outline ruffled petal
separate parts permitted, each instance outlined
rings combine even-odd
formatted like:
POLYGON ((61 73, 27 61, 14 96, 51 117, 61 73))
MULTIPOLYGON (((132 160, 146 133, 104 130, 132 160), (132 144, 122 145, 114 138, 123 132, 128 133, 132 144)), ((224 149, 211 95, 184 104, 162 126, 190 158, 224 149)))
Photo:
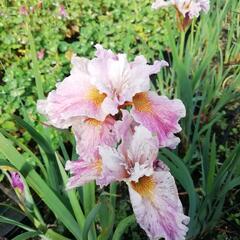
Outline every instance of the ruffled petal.
POLYGON ((152 9, 157 9, 167 7, 175 4, 173 3, 176 1, 172 0, 167 1, 163 0, 156 0, 152 5, 152 9))
POLYGON ((105 186, 114 181, 120 181, 128 177, 128 174, 125 167, 124 157, 114 148, 112 148, 108 146, 100 146, 99 149, 99 153, 101 157, 102 161, 102 169, 101 176, 98 180, 97 183, 101 186, 105 186))
POLYGON ((208 0, 199 0, 200 6, 201 6, 201 10, 206 13, 209 11, 210 7, 210 1, 208 0))
POLYGON ((82 160, 78 160, 76 161, 67 161, 65 168, 66 170, 70 171, 70 172, 72 176, 69 180, 66 187, 68 189, 70 189, 81 186, 85 184, 98 178, 101 172, 102 166, 102 164, 100 160, 96 160, 91 162, 82 160))
POLYGON ((122 120, 116 121, 115 126, 115 127, 117 138, 120 143, 121 140, 122 144, 121 145, 129 146, 129 145, 134 133, 135 133, 135 127, 139 125, 137 122, 136 123, 130 113, 126 110, 121 110, 122 116, 122 120))
POLYGON ((73 130, 76 140, 77 147, 76 145, 77 152, 82 159, 86 160, 91 159, 98 158, 98 146, 103 145, 114 146, 117 142, 116 134, 115 131, 114 127, 115 121, 112 117, 108 116, 104 121, 99 121, 95 119, 89 118, 88 118, 83 121, 76 121, 73 125, 73 130))
POLYGON ((182 205, 180 201, 174 179, 171 174, 167 171, 159 171, 150 176, 145 176, 141 178, 138 182, 130 182, 129 187, 130 197, 134 213, 135 213, 137 221, 140 225, 146 232, 150 239, 154 240, 158 240, 159 238, 163 238, 166 240, 184 240, 188 230, 187 225, 189 221, 189 217, 184 215, 182 205))
POLYGON ((96 58, 90 61, 88 65, 88 70, 91 76, 91 83, 99 89, 101 93, 106 94, 106 98, 104 102, 104 107, 110 111, 112 115, 118 113, 118 107, 126 102, 132 101, 132 97, 137 93, 149 90, 150 86, 150 75, 158 73, 163 66, 168 66, 168 63, 164 61, 155 61, 153 65, 148 65, 146 59, 142 56, 137 56, 133 62, 129 62, 126 54, 115 54, 110 50, 105 50, 101 45, 97 45, 96 58))
POLYGON ((135 132, 132 138, 131 145, 127 147, 129 148, 127 151, 129 160, 130 158, 133 164, 134 163, 138 163, 141 165, 147 165, 151 167, 153 166, 153 162, 156 160, 158 152, 158 147, 159 145, 157 137, 152 135, 152 133, 147 129, 143 126, 139 126, 135 127, 135 132))
POLYGON ((159 142, 159 147, 166 147, 175 148, 180 141, 174 134, 180 132, 181 128, 178 122, 180 119, 186 115, 186 111, 182 101, 177 99, 173 100, 169 100, 166 96, 159 96, 154 92, 143 92, 145 93, 136 94, 133 99, 133 108, 131 112, 135 120, 136 121, 144 126, 153 133, 157 134, 159 142))
POLYGON ((38 100, 37 107, 38 111, 47 117, 49 124, 59 128, 66 128, 72 125, 75 119, 81 117, 88 117, 95 118, 100 120, 104 120, 108 113, 103 112, 101 105, 105 98, 105 94, 100 93, 98 89, 90 83, 89 75, 87 71, 87 65, 89 61, 87 59, 74 57, 72 61, 74 65, 70 76, 66 78, 61 82, 57 84, 57 89, 50 92, 46 100, 38 100))

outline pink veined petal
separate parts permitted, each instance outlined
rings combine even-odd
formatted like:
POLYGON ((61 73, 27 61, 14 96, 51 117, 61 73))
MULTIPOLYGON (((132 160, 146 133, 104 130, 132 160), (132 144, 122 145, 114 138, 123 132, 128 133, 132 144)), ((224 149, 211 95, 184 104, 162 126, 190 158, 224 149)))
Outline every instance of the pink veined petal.
POLYGON ((179 13, 180 11, 185 18, 188 15, 190 19, 193 19, 194 17, 198 17, 201 11, 206 12, 208 11, 210 6, 209 5, 209 0, 183 0, 179 1, 176 1, 176 6, 179 11, 179 13))
POLYGON ((157 136, 153 136, 151 132, 146 128, 144 126, 140 125, 140 126, 135 127, 135 132, 132 138, 130 145, 128 148, 127 152, 128 154, 128 158, 132 160, 131 161, 133 164, 137 162, 141 165, 146 165, 152 168, 153 167, 153 163, 156 159, 157 158, 159 142, 158 141, 157 136))
POLYGON ((66 78, 61 82, 57 84, 57 89, 50 92, 46 100, 38 100, 37 107, 38 111, 47 117, 49 123, 54 126, 60 128, 66 128, 72 125, 73 121, 77 118, 82 117, 90 117, 95 118, 103 121, 108 113, 103 112, 101 105, 105 98, 105 95, 99 92, 96 87, 90 84, 89 75, 86 69, 87 69, 88 59, 73 57, 72 61, 73 65, 73 68, 70 76, 66 78))
POLYGON ((180 141, 174 134, 180 132, 181 128, 178 122, 182 117, 185 117, 186 111, 182 101, 177 99, 173 100, 169 100, 166 96, 159 96, 154 92, 143 92, 145 93, 136 94, 133 99, 133 108, 131 112, 135 121, 136 121, 144 126, 153 133, 157 134, 159 142, 159 147, 164 147, 175 148, 180 141))
POLYGON ((98 183, 101 187, 105 186, 114 181, 120 181, 124 179, 128 176, 127 173, 123 156, 114 148, 112 148, 108 146, 100 146, 99 149, 99 153, 101 157, 102 161, 102 171, 101 176, 97 181, 97 185, 98 183))
POLYGON ((116 134, 114 128, 115 121, 112 117, 108 116, 103 122, 95 119, 88 118, 83 121, 76 121, 73 125, 73 130, 76 140, 77 147, 77 152, 81 158, 86 160, 88 159, 92 159, 98 157, 98 146, 103 145, 114 146, 117 142, 116 134))
POLYGON ((75 161, 67 161, 65 168, 66 170, 70 171, 71 175, 72 175, 69 180, 66 187, 68 189, 70 189, 81 186, 85 184, 98 178, 101 172, 101 161, 97 160, 91 162, 82 160, 77 160, 75 161))
POLYGON ((184 240, 188 229, 186 225, 189 223, 189 217, 184 215, 182 205, 180 201, 174 179, 171 174, 167 171, 159 171, 148 177, 144 177, 137 182, 130 182, 129 187, 130 197, 134 213, 135 213, 137 221, 140 225, 145 231, 151 240, 157 240, 160 238, 164 238, 166 240, 184 240))
POLYGON ((104 49, 102 45, 100 44, 96 44, 95 46, 96 50, 96 54, 95 52, 96 57, 103 59, 107 59, 109 58, 113 59, 117 59, 117 55, 113 53, 110 49, 104 49))
POLYGON ((116 121, 115 126, 116 133, 118 141, 121 141, 124 145, 129 146, 131 140, 135 131, 135 127, 139 125, 137 122, 136 123, 130 113, 126 110, 121 110, 122 116, 122 120, 116 121))
POLYGON ((150 86, 150 75, 158 73, 162 67, 169 65, 166 61, 155 61, 153 65, 147 64, 146 59, 142 56, 137 56, 133 62, 129 62, 126 54, 115 54, 110 50, 106 50, 99 44, 95 46, 97 49, 96 54, 96 58, 90 61, 88 65, 88 71, 91 76, 91 83, 96 86, 99 91, 106 94, 106 98, 104 102, 104 107, 105 111, 110 111, 112 115, 118 113, 118 106, 122 105, 126 102, 131 102, 133 96, 137 93, 149 90, 150 86))
POLYGON ((209 11, 210 7, 210 1, 208 0, 199 0, 200 5, 203 12, 207 13, 209 11))
POLYGON ((194 19, 192 18, 197 17, 195 18, 199 17, 199 15, 202 9, 201 10, 201 6, 199 2, 191 2, 187 13, 190 19, 194 19))
POLYGON ((167 7, 175 4, 173 3, 176 1, 172 0, 167 1, 163 0, 156 0, 152 5, 152 9, 157 9, 167 7))

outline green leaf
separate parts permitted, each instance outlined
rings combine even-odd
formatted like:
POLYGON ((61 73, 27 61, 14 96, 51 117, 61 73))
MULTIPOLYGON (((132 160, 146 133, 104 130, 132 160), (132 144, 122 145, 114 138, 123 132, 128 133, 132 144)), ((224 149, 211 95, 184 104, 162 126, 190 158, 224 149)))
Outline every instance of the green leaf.
POLYGON ((22 224, 22 223, 6 217, 2 216, 0 216, 0 223, 4 223, 12 225, 14 225, 23 229, 27 231, 34 231, 36 230, 24 224, 22 224))
POLYGON ((59 176, 59 172, 57 170, 57 163, 55 153, 51 146, 45 138, 39 133, 29 124, 19 117, 17 116, 13 116, 13 117, 18 125, 23 128, 27 130, 32 137, 39 145, 45 153, 46 154, 49 161, 47 162, 45 162, 45 166, 47 169, 49 180, 51 186, 56 192, 57 193, 59 192, 59 188, 60 182, 58 176, 59 176))
POLYGON ((114 233, 112 240, 121 240, 122 236, 125 232, 127 228, 136 222, 135 216, 134 215, 130 215, 132 216, 129 216, 123 219, 118 225, 114 233))
POLYGON ((88 238, 88 234, 90 230, 90 229, 94 223, 95 220, 97 215, 99 212, 101 207, 101 203, 99 203, 93 208, 92 209, 88 215, 86 219, 82 234, 82 239, 87 240, 88 238))
MULTIPOLYGON (((81 236, 82 234, 80 230, 79 226, 70 212, 54 192, 38 174, 35 170, 31 170, 26 177, 29 186, 33 187, 32 188, 47 205, 53 212, 56 216, 66 227, 75 237, 76 239, 81 240, 81 236)), ((24 157, 14 148, 9 140, 7 140, 0 132, 0 151, 10 162, 12 164, 20 171, 24 165, 25 161, 24 157)))
POLYGON ((114 222, 115 214, 114 209, 112 205, 109 200, 105 196, 101 196, 101 202, 102 204, 99 213, 100 224, 102 229, 101 233, 98 237, 98 240, 108 240, 112 232, 113 226, 114 226, 114 222))
MULTIPOLYGON (((67 192, 68 197, 72 207, 75 217, 78 222, 81 229, 82 230, 84 225, 85 219, 85 217, 81 208, 80 203, 78 199, 76 194, 76 190, 74 189, 70 190, 66 190, 67 192)), ((60 157, 57 155, 56 154, 57 161, 61 175, 63 180, 64 186, 66 186, 68 180, 68 176, 60 160, 60 157)))
POLYGON ((39 236, 39 232, 35 231, 28 231, 30 232, 26 232, 19 235, 13 238, 12 240, 27 240, 27 239, 39 236))

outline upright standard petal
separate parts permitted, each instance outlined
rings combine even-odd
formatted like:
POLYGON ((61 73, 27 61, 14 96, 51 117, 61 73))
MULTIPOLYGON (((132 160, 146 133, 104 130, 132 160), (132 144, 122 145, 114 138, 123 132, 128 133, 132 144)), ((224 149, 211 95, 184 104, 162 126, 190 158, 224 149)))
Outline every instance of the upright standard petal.
POLYGON ((101 157, 102 161, 102 168, 101 177, 98 178, 97 183, 98 184, 102 187, 107 185, 114 181, 121 181, 127 178, 128 174, 126 169, 126 165, 124 160, 124 156, 115 149, 108 146, 100 146, 99 149, 99 153, 101 157))
POLYGON ((126 102, 131 101, 133 96, 137 93, 149 90, 150 86, 150 75, 158 73, 163 66, 167 66, 169 64, 164 61, 155 61, 153 65, 148 65, 146 59, 142 56, 137 56, 133 62, 128 62, 126 54, 114 54, 111 50, 107 50, 102 47, 99 43, 96 47, 97 49, 96 54, 96 58, 90 61, 88 68, 91 75, 91 80, 92 84, 96 86, 102 93, 106 94, 106 98, 103 102, 103 109, 106 111, 110 111, 112 115, 116 114, 118 111, 118 107, 126 102))
POLYGON ((76 145, 77 152, 81 158, 86 160, 89 159, 97 158, 98 156, 98 146, 102 145, 115 146, 117 142, 117 139, 114 127, 115 121, 111 116, 109 116, 103 121, 99 121, 95 119, 91 118, 87 118, 81 121, 75 121, 73 125, 73 130, 76 140, 77 147, 76 145))
POLYGON ((152 8, 155 9, 157 9, 167 7, 171 5, 174 5, 175 1, 173 0, 166 1, 164 0, 157 0, 152 4, 152 8))
POLYGON ((121 110, 122 118, 121 120, 116 121, 115 126, 116 135, 118 140, 118 141, 122 143, 120 146, 126 145, 124 146, 129 146, 130 143, 135 132, 135 127, 139 125, 133 118, 130 113, 126 110, 121 110))
POLYGON ((182 101, 177 99, 173 100, 169 100, 166 96, 159 96, 154 92, 144 92, 135 95, 133 99, 133 108, 131 112, 135 120, 136 121, 144 126, 153 133, 157 134, 159 142, 159 147, 164 147, 175 148, 180 141, 174 134, 180 132, 181 128, 178 122, 181 118, 185 117, 186 111, 182 101))
POLYGON ((140 178, 137 182, 132 181, 128 183, 129 187, 130 197, 134 213, 135 213, 137 221, 140 225, 145 231, 151 240, 158 240, 159 238, 163 238, 166 240, 184 240, 188 230, 187 225, 189 221, 189 217, 184 215, 183 210, 178 194, 174 179, 171 174, 167 171, 159 171, 154 173, 150 176, 144 176, 140 178))
POLYGON ((155 9, 171 6, 171 5, 175 7, 176 8, 178 12, 182 14, 184 18, 186 17, 192 19, 195 17, 198 17, 201 11, 205 12, 205 13, 209 11, 210 5, 209 0, 168 0, 170 1, 162 0, 157 0, 152 4, 152 8, 155 9))
POLYGON ((143 164, 147 165, 151 168, 153 167, 153 163, 156 159, 157 158, 159 142, 158 141, 157 136, 153 136, 151 132, 143 126, 139 126, 135 127, 135 132, 132 138, 131 145, 127 147, 129 148, 127 151, 128 155, 128 159, 131 160, 131 164, 133 164, 137 162, 141 165, 143 165, 143 164))
POLYGON ((95 86, 90 83, 89 74, 87 71, 87 65, 89 61, 87 59, 81 58, 73 57, 72 61, 73 67, 71 75, 58 84, 56 90, 50 92, 46 100, 39 100, 37 104, 38 111, 47 117, 49 124, 59 128, 66 128, 72 125, 75 119, 81 117, 86 117, 95 118, 99 120, 104 120, 108 113, 103 112, 101 105, 104 100, 106 96, 105 94, 99 92, 99 91, 95 86))

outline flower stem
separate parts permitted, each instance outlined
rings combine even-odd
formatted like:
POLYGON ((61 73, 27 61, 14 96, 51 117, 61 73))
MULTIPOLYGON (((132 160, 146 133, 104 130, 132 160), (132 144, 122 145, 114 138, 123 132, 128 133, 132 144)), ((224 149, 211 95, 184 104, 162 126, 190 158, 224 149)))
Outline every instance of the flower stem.
POLYGON ((180 60, 183 60, 184 51, 185 37, 185 31, 181 31, 180 40, 180 53, 179 54, 180 60))

